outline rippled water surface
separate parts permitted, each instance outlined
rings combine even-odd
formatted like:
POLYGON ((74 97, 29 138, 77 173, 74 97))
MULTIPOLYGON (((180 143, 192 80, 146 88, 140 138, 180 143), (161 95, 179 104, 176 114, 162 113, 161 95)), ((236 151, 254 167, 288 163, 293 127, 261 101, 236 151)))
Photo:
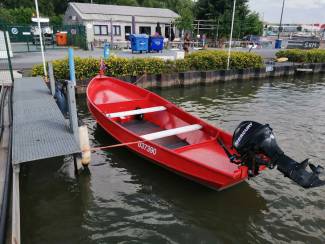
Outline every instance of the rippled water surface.
MULTIPOLYGON (((91 175, 83 174, 75 178, 71 158, 57 158, 52 160, 35 162, 22 168, 21 180, 22 234, 23 243, 289 243, 325 243, 325 187, 308 190, 302 189, 283 176, 276 170, 265 171, 260 176, 222 192, 216 192, 184 179, 156 166, 125 149, 121 148, 108 151, 99 151, 92 154, 91 175)), ((232 82, 210 86, 154 91, 186 110, 228 131, 233 131, 241 120, 254 120, 270 124, 273 128, 279 144, 285 152, 300 161, 307 157, 325 166, 325 77, 314 76, 283 80, 240 82, 232 82)), ((99 146, 117 143, 97 126, 87 109, 84 97, 80 97, 78 110, 81 118, 89 127, 91 146, 99 146)))

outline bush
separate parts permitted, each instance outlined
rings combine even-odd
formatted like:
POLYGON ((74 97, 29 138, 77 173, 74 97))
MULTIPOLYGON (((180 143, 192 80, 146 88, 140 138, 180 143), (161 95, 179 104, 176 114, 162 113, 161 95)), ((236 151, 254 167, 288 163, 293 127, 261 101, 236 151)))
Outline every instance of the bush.
MULTIPOLYGON (((214 70, 225 69, 227 66, 227 61, 228 55, 226 51, 199 51, 201 52, 196 52, 188 55, 186 58, 190 63, 190 66, 196 70, 214 70)), ((230 65, 230 69, 257 68, 263 67, 263 58, 257 54, 245 52, 238 52, 234 51, 236 52, 231 52, 230 65)))
POLYGON ((169 70, 172 70, 176 72, 185 72, 191 70, 191 65, 189 59, 181 59, 177 60, 175 62, 171 62, 170 68, 171 67, 169 70))
POLYGON ((276 55, 277 58, 283 57, 287 57, 289 62, 295 62, 314 63, 325 63, 325 50, 314 49, 308 50, 294 49, 290 49, 292 50, 282 50, 277 52, 276 55))
MULTIPOLYGON (((120 57, 112 56, 108 59, 104 61, 107 68, 106 71, 106 75, 118 77, 125 76, 137 76, 145 74, 155 74, 179 72, 184 72, 192 70, 218 70, 226 68, 227 60, 227 52, 223 51, 200 51, 187 55, 184 60, 167 61, 157 58, 131 58, 131 59, 120 57)), ((256 68, 263 66, 263 60, 261 56, 252 53, 240 52, 232 52, 230 62, 230 68, 233 69, 256 68)), ((75 57, 75 70, 77 80, 83 80, 91 78, 98 74, 100 60, 93 58, 85 58, 75 57)), ((53 61, 53 65, 54 73, 57 79, 69 79, 69 71, 68 58, 53 61)), ((32 70, 32 75, 35 76, 39 75, 44 76, 42 65, 35 65, 32 70)))

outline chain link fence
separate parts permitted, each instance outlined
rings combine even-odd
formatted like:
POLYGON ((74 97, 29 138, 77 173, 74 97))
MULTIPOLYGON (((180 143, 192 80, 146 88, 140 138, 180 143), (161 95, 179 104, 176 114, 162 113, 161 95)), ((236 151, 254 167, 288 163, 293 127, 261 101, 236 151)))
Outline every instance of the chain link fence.
MULTIPOLYGON (((66 48, 69 46, 73 46, 81 48, 85 50, 88 48, 87 44, 86 31, 85 26, 81 25, 61 25, 63 26, 41 25, 42 33, 44 50, 51 49, 66 48)), ((12 48, 12 52, 16 53, 23 52, 36 52, 41 50, 39 36, 39 31, 36 25, 2 24, 3 29, 8 32, 12 48)))

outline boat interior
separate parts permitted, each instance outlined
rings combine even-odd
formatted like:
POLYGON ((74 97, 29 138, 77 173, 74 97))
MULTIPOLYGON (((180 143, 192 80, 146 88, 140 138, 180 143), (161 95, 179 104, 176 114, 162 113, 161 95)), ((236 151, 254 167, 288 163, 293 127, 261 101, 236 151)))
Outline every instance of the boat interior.
POLYGON ((90 98, 100 111, 108 118, 114 121, 126 129, 146 140, 151 140, 155 143, 174 151, 189 158, 198 160, 215 167, 216 163, 220 164, 218 167, 231 172, 239 168, 230 162, 222 147, 217 143, 217 137, 222 136, 227 144, 232 139, 226 137, 223 132, 214 127, 207 125, 200 120, 178 108, 174 105, 158 96, 148 91, 135 87, 131 90, 130 85, 120 81, 112 82, 116 79, 110 78, 93 84, 100 87, 93 88, 96 92, 88 94, 90 98))

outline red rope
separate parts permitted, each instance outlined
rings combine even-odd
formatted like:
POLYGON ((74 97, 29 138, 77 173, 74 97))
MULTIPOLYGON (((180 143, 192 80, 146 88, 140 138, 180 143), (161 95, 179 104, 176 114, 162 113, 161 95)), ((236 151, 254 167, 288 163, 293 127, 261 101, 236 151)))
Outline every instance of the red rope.
MULTIPOLYGON (((138 140, 140 141, 136 141, 123 143, 111 145, 106 146, 96 147, 91 148, 82 150, 82 152, 86 152, 89 151, 93 152, 95 151, 108 149, 113 148, 125 146, 130 145, 136 144, 142 142, 147 142, 152 140, 138 140)), ((216 138, 220 138, 219 137, 220 132, 218 132, 216 136, 216 138)))
POLYGON ((136 141, 124 143, 116 144, 107 146, 95 147, 87 149, 82 150, 82 152, 90 151, 94 152, 95 151, 108 149, 113 148, 125 146, 130 145, 136 144, 140 142, 145 142, 149 140, 138 140, 140 141, 136 141))

